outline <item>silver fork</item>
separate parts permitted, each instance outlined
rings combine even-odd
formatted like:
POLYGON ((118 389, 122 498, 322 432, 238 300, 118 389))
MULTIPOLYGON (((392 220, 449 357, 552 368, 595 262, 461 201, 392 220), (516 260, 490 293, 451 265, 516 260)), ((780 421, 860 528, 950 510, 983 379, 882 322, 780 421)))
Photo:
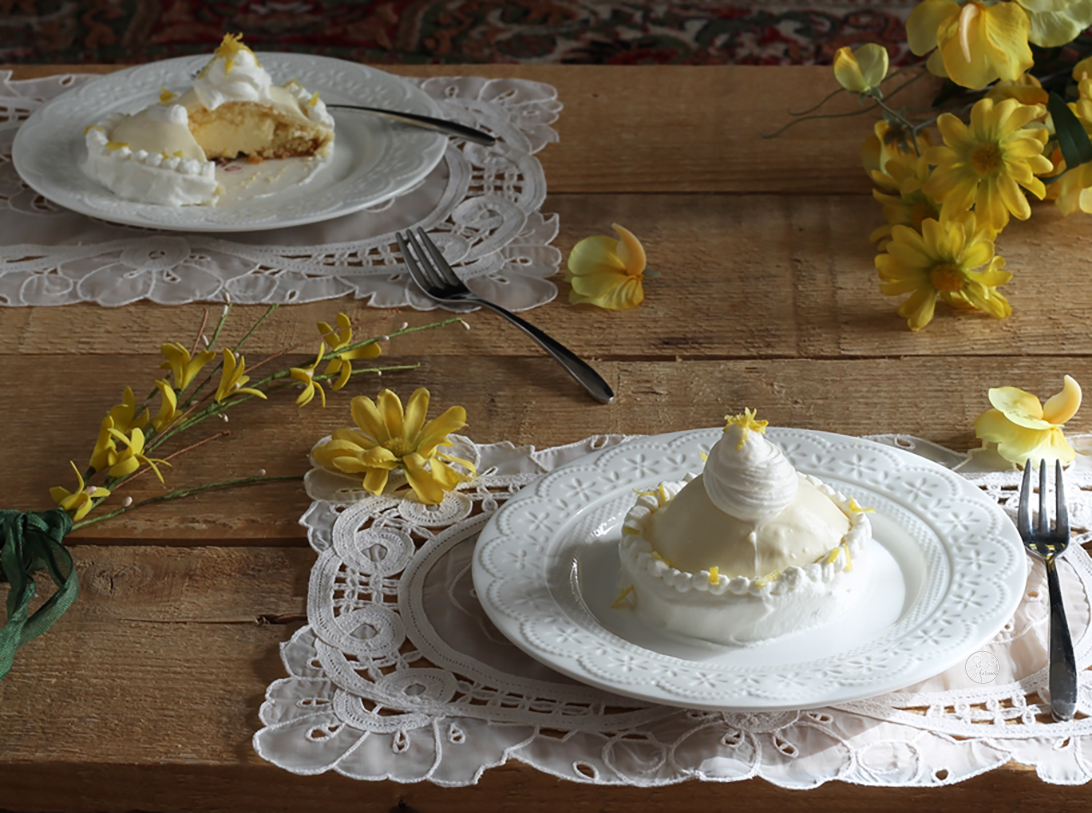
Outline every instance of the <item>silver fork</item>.
POLYGON ((437 247, 423 230, 418 227, 416 236, 409 231, 395 235, 407 267, 413 280, 426 295, 441 302, 458 302, 479 304, 499 314, 518 326, 546 350, 590 394, 602 403, 610 403, 614 397, 613 391, 603 378, 584 361, 547 334, 504 308, 476 295, 458 278, 437 247))
POLYGON ((1067 506, 1064 491, 1061 462, 1056 460, 1055 489, 1056 516, 1053 532, 1050 527, 1047 499, 1047 475, 1044 461, 1040 461, 1038 528, 1033 529, 1030 514, 1031 477, 1032 463, 1029 459, 1025 464, 1018 509, 1018 529, 1027 550, 1042 559, 1045 565, 1048 583, 1050 612, 1049 667, 1049 682, 1052 715, 1057 721, 1072 720, 1076 709, 1077 693, 1077 675, 1074 651, 1066 618, 1055 560, 1067 550, 1070 536, 1067 506))

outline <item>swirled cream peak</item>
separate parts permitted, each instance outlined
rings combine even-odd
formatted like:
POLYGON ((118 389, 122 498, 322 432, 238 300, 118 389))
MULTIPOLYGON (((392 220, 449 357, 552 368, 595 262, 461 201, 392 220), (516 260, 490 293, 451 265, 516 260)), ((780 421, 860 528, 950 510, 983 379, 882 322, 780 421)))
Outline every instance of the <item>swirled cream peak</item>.
POLYGON ((225 102, 255 102, 267 105, 274 103, 271 93, 272 80, 250 49, 241 42, 241 35, 227 34, 211 59, 194 81, 193 89, 202 105, 209 110, 214 110, 225 102))
POLYGON ((766 422, 754 420, 754 412, 746 410, 743 415, 729 418, 723 434, 711 450, 702 475, 707 494, 715 506, 725 513, 738 519, 755 522, 774 517, 791 504, 797 492, 798 478, 796 471, 780 450, 764 437, 766 422))

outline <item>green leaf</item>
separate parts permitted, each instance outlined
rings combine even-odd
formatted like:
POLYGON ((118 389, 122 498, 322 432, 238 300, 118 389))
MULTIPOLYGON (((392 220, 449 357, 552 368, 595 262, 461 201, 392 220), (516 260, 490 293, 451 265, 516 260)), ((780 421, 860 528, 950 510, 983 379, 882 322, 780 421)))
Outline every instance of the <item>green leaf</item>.
POLYGON ((1067 168, 1072 169, 1092 160, 1092 142, 1078 118, 1070 109, 1061 96, 1053 92, 1049 95, 1047 107, 1054 123, 1055 131, 1067 168))

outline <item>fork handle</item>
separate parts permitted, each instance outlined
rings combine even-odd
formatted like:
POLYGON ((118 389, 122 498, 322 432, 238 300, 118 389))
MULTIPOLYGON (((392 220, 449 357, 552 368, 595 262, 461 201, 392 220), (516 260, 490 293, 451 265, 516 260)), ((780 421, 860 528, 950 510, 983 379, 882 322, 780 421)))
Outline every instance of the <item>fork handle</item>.
POLYGON ((1058 722, 1072 719, 1076 710, 1078 688, 1075 658, 1070 632, 1064 609, 1058 573, 1054 558, 1050 557, 1045 563, 1048 583, 1050 610, 1049 671, 1049 683, 1052 715, 1058 722))
POLYGON ((515 314, 500 306, 483 299, 476 299, 478 303, 502 316, 520 328, 533 339, 549 354, 562 365, 571 376, 593 397, 602 403, 611 403, 614 397, 612 389, 602 377, 589 365, 560 343, 544 332, 515 314))

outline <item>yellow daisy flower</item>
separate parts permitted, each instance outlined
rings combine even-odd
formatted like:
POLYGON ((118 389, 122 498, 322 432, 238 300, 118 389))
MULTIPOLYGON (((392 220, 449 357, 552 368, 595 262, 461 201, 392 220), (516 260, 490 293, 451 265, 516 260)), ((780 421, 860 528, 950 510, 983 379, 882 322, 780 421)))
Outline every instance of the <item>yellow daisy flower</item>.
POLYGON ((889 56, 885 47, 874 43, 869 43, 855 50, 845 46, 836 51, 833 61, 833 71, 836 79, 843 88, 852 92, 862 94, 872 94, 886 77, 889 66, 889 56))
POLYGON ((367 344, 353 350, 338 352, 353 342, 351 323, 348 317, 342 313, 337 313, 337 329, 324 322, 318 322, 318 328, 324 339, 330 346, 330 351, 339 353, 336 357, 330 360, 324 373, 328 375, 336 373, 338 376, 331 388, 336 391, 344 387, 352 373, 351 360, 376 358, 382 351, 378 343, 367 344))
POLYGON ((970 88, 982 88, 999 79, 1014 81, 1034 64, 1028 41, 1030 24, 1027 13, 1015 2, 1002 2, 988 5, 980 2, 959 3, 954 0, 923 0, 909 15, 906 26, 908 43, 912 52, 918 56, 933 52, 927 64, 929 70, 938 75, 949 77, 959 85, 970 88))
POLYGON ((166 343, 161 346, 161 352, 167 359, 160 364, 161 368, 170 370, 174 387, 180 392, 186 389, 203 367, 217 355, 211 350, 202 351, 191 357, 190 351, 179 343, 166 343))
POLYGON ((637 238, 625 228, 615 224, 611 226, 619 236, 618 240, 605 235, 596 235, 583 239, 574 246, 569 256, 565 280, 571 283, 570 302, 574 304, 592 304, 605 309, 618 310, 634 308, 644 300, 642 280, 655 275, 646 270, 646 257, 643 247, 637 238))
POLYGON ((889 224, 876 228, 869 237, 879 250, 883 251, 890 242, 893 225, 904 225, 920 231, 922 223, 927 219, 939 219, 940 207, 924 191, 924 186, 930 175, 931 169, 927 160, 923 157, 912 155, 900 155, 888 160, 886 173, 877 171, 872 174, 873 179, 882 189, 873 190, 873 197, 883 205, 883 212, 889 224))
POLYGON ((320 465, 341 472, 364 474, 363 488, 378 495, 386 488, 390 471, 401 468, 409 484, 421 502, 428 504, 440 504, 446 491, 451 491, 467 477, 443 461, 457 462, 472 473, 475 467, 469 462, 438 451, 438 447, 451 445, 447 435, 466 426, 466 412, 462 406, 451 407, 438 417, 425 423, 430 396, 428 389, 420 388, 411 395, 404 412, 401 401, 394 392, 384 389, 375 401, 361 395, 352 399, 351 409, 356 428, 335 430, 330 441, 317 447, 311 454, 320 465))
POLYGON ((93 508, 93 500, 110 496, 110 489, 94 486, 86 486, 82 476, 74 462, 69 461, 76 474, 78 485, 76 492, 69 492, 62 487, 54 487, 50 489, 50 494, 56 504, 63 510, 67 512, 74 521, 78 521, 84 518, 93 508))
POLYGON ((891 240, 886 252, 877 256, 875 262, 881 281, 881 291, 887 295, 911 294, 898 308, 898 315, 908 319, 909 328, 916 331, 926 326, 933 317, 938 297, 958 308, 981 310, 996 318, 1005 318, 1012 312, 1009 303, 995 288, 1009 281, 1012 275, 1004 269, 1004 259, 994 254, 994 246, 989 230, 977 228, 973 214, 950 220, 926 219, 920 233, 906 226, 892 226, 891 240))
POLYGON ((935 168, 923 191, 942 205, 945 214, 967 211, 973 204, 979 221, 999 230, 1007 224, 1010 214, 1022 220, 1030 216, 1030 206, 1021 187, 1042 200, 1046 192, 1044 184, 1034 175, 1050 173, 1054 166, 1042 153, 1047 137, 1046 129, 1023 127, 1044 112, 1040 105, 1023 105, 1014 99, 1006 99, 996 104, 987 97, 978 101, 972 108, 969 127, 951 113, 942 114, 936 123, 944 139, 944 145, 930 148, 925 155, 935 168))
POLYGON ((215 397, 216 402, 221 402, 232 395, 244 393, 254 395, 263 399, 268 399, 264 393, 254 388, 248 388, 244 386, 250 380, 249 376, 244 375, 245 365, 245 358, 241 355, 236 357, 231 350, 225 348, 223 352, 223 366, 220 380, 215 397))
POLYGON ((290 377, 306 384, 296 400, 297 406, 302 407, 310 403, 317 391, 320 395, 322 406, 326 405, 325 393, 321 384, 314 379, 316 369, 324 354, 325 343, 320 343, 318 354, 314 363, 308 367, 290 368, 290 377))
POLYGON ((1049 463, 1059 459, 1064 465, 1075 459, 1076 453, 1064 436, 1063 427, 1077 411, 1081 403, 1082 393, 1079 384, 1066 374, 1062 391, 1053 396, 1043 405, 1035 395, 1014 387, 991 388, 988 393, 990 402, 994 408, 986 411, 975 422, 975 435, 986 443, 994 443, 998 452, 1004 459, 1020 465, 1041 460, 1049 463))

